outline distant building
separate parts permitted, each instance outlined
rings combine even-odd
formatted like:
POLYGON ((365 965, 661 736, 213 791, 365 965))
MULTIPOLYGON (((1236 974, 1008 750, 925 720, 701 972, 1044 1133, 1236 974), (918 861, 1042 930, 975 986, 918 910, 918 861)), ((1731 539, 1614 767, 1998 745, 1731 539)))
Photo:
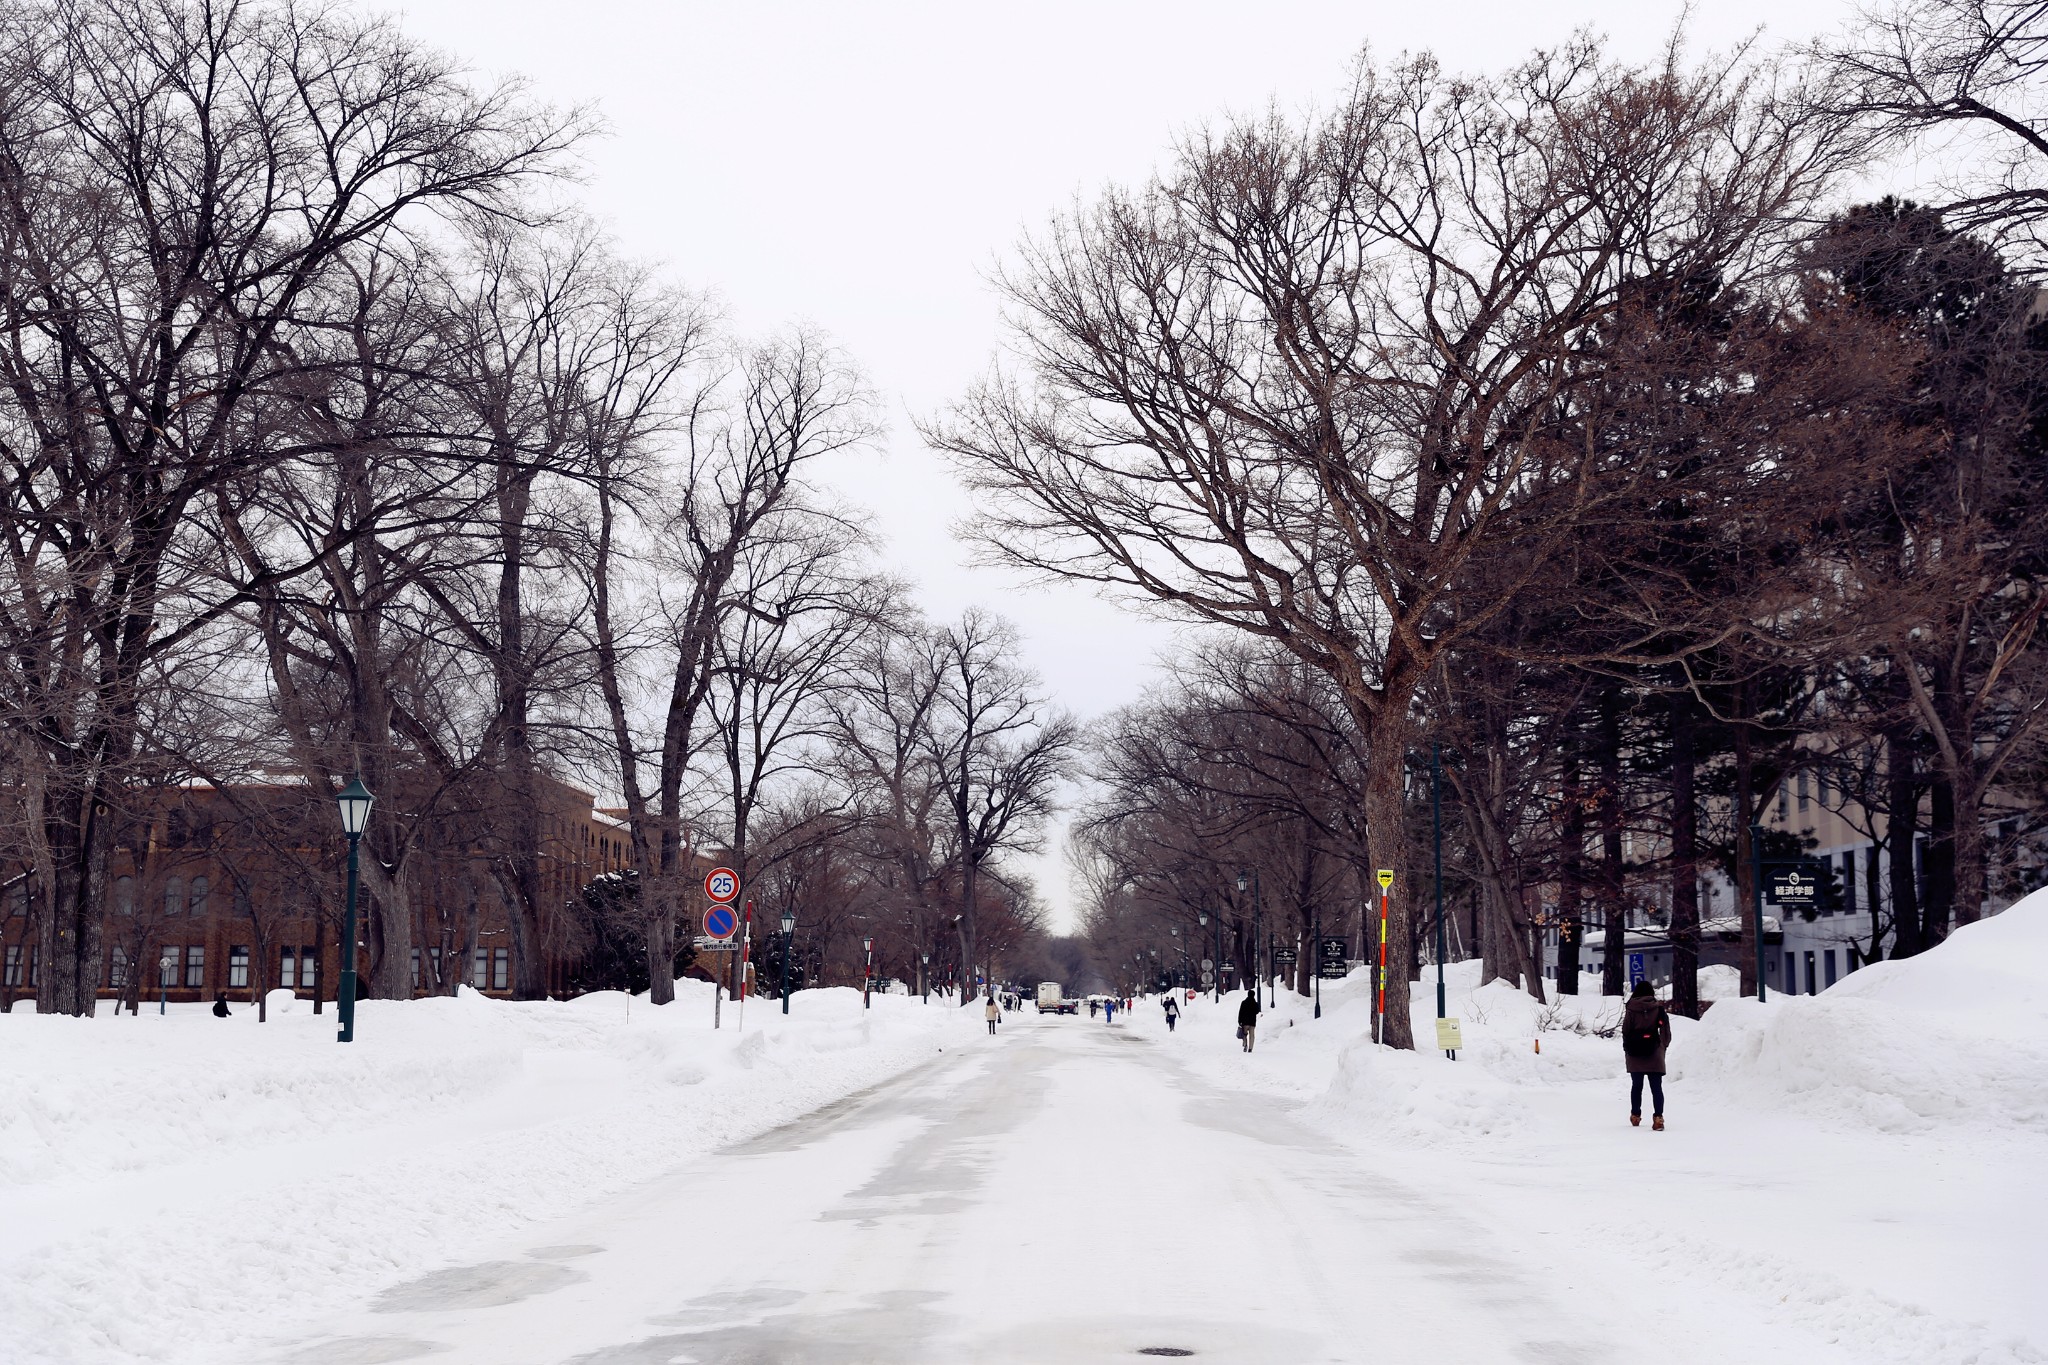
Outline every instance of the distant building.
MULTIPOLYGON (((303 784, 279 782, 220 789, 200 782, 146 792, 111 860, 99 995, 118 1000, 211 1000, 217 992, 247 1000, 254 991, 285 987, 304 997, 333 998, 340 964, 336 915, 344 897, 341 867, 345 843, 330 810, 308 811, 303 784), (318 828, 304 827, 313 813, 328 817, 318 828)), ((416 994, 448 993, 459 983, 489 994, 510 995, 513 978, 509 916, 484 850, 445 838, 440 846, 414 855, 409 869, 414 943, 407 968, 416 994)), ((541 950, 548 993, 565 994, 582 950, 568 905, 595 876, 630 865, 626 826, 615 814, 594 809, 592 793, 543 775, 539 788, 541 950)), ((37 994, 42 969, 33 904, 38 889, 29 866, 11 859, 0 864, 0 1006, 37 994)), ((367 976, 372 946, 358 962, 367 976)))

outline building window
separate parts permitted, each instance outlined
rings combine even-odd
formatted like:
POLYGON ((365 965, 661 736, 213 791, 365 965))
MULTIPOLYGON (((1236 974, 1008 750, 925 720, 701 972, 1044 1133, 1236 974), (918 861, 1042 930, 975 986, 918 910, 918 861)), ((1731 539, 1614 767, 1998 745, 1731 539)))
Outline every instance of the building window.
POLYGON ((168 916, 179 916, 185 911, 185 887, 182 879, 174 876, 167 879, 165 886, 164 913, 168 916))
POLYGON ((1777 794, 1777 819, 1781 824, 1789 819, 1789 794, 1787 788, 1781 779, 1777 794))
POLYGON ((416 993, 420 987, 421 961, 420 950, 416 947, 410 950, 410 975, 411 987, 416 993))
POLYGON ((318 958, 312 946, 302 946, 300 950, 299 965, 299 986, 304 989, 317 990, 318 958))
POLYGON ((250 951, 248 945, 232 945, 230 951, 228 984, 230 988, 246 988, 249 984, 250 951))
POLYGON ((167 988, 177 985, 182 951, 181 947, 165 946, 160 949, 159 964, 159 988, 167 988))
POLYGON ((207 877, 200 876, 192 879, 190 886, 190 913, 196 916, 206 914, 210 888, 207 877))
POLYGON ((509 987, 509 950, 504 948, 493 949, 493 989, 504 990, 509 987))
POLYGON ((1847 973, 1852 973, 1858 969, 1860 954, 1852 947, 1844 952, 1847 973))
POLYGON ((285 947, 280 950, 280 969, 278 980, 281 986, 288 989, 294 985, 296 956, 293 948, 285 947))
POLYGON ((479 948, 475 950, 472 965, 470 985, 479 990, 488 988, 488 950, 479 948))
POLYGON ((233 913, 237 918, 248 919, 253 917, 253 906, 248 884, 240 878, 236 878, 233 885, 232 898, 233 913))
POLYGON ((1801 770, 1796 776, 1797 787, 1798 809, 1803 813, 1809 809, 1809 792, 1810 784, 1809 775, 1805 770, 1801 770))
POLYGON ((1815 968, 1815 953, 1811 950, 1806 950, 1804 955, 1806 994, 1812 995, 1817 993, 1817 986, 1815 968))
POLYGON ((1825 951, 1823 957, 1823 964, 1825 976, 1825 985, 1830 987, 1836 983, 1837 977, 1836 951, 1831 949, 1825 951))
POLYGON ((5 953, 4 981, 5 986, 17 987, 23 984, 23 945, 7 945, 5 953))
POLYGON ((1797 958, 1793 952, 1785 952, 1784 958, 1785 977, 1782 985, 1782 990, 1787 993, 1797 993, 1797 958))
POLYGON ((1841 902, 1844 913, 1849 914, 1857 913, 1858 904, 1856 854, 1854 850, 1846 850, 1840 855, 1842 890, 1841 902))
POLYGON ((118 914, 129 916, 134 916, 136 907, 134 878, 124 875, 115 882, 115 907, 118 914))
POLYGON ((127 954, 124 947, 116 946, 112 951, 109 964, 108 984, 111 989, 120 989, 128 985, 129 973, 129 966, 127 954))
POLYGON ((199 989, 205 985, 204 970, 204 949, 202 945, 191 945, 186 951, 185 985, 189 988, 199 989))

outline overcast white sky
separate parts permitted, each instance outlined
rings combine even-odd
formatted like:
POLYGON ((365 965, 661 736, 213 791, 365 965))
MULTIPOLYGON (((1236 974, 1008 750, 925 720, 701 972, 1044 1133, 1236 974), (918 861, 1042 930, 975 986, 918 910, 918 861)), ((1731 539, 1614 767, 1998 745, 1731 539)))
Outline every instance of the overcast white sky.
MULTIPOLYGON (((742 329, 762 332, 795 320, 821 327, 851 353, 887 404, 889 434, 875 455, 843 468, 839 484, 850 499, 873 510, 893 568, 918 583, 927 611, 943 619, 975 603, 1007 614, 1023 631, 1030 660, 1062 703, 1090 718, 1140 696, 1173 632, 1080 589, 1023 585, 997 572, 971 569, 949 529, 966 505, 947 468, 920 445, 911 418, 936 413, 989 365, 999 337, 988 273, 1024 232, 1109 183, 1143 180, 1181 129, 1228 111, 1331 102, 1364 45, 1383 56, 1429 48, 1453 69, 1492 69, 1589 25, 1630 56, 1653 52, 1682 11, 1679 0, 1592 0, 1324 3, 1319 0, 1055 0, 1008 5, 860 0, 639 2, 635 0, 411 0, 400 9, 408 31, 491 73, 524 73, 550 102, 598 104, 613 132, 591 149, 585 201, 635 256, 663 259, 680 282, 719 294, 742 329)), ((1762 30, 1767 43, 1798 41, 1847 16, 1839 0, 1698 0, 1690 26, 1695 46, 1726 47, 1762 30)), ((1070 896, 1056 846, 1039 869, 1042 888, 1064 921, 1070 896)))

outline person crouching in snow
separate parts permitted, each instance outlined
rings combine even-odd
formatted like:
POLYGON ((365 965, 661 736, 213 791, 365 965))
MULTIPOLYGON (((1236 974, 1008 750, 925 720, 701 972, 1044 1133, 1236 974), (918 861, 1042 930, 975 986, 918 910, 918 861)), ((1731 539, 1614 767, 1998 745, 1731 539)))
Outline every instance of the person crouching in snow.
POLYGON ((223 1018, 230 1017, 231 1013, 225 993, 217 993, 212 1010, 213 1016, 223 1018))
POLYGON ((1653 1130, 1661 1131, 1665 1128, 1663 1082, 1666 1071, 1666 1049, 1672 1038, 1672 1031, 1667 1011, 1647 981, 1638 981, 1623 1012, 1621 1032, 1628 1073, 1631 1079, 1631 1126, 1640 1126, 1642 1088, 1647 1077, 1653 1100, 1653 1130))
POLYGON ((985 1008, 985 1017, 990 1035, 994 1035, 997 1030, 997 1024, 1000 1017, 999 1007, 994 997, 990 997, 987 1001, 985 1008))

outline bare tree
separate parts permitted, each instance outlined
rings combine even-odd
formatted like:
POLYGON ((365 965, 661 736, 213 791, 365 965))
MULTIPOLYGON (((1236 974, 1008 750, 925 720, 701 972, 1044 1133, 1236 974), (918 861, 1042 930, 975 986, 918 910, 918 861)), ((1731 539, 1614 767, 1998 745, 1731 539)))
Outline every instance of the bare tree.
MULTIPOLYGON (((1273 116, 1189 139, 1170 176, 1061 220, 1007 282, 1028 377, 988 382, 928 433, 986 497, 977 535, 992 558, 1150 596, 1186 616, 1267 637, 1335 680, 1372 757, 1363 806, 1374 860, 1415 885, 1403 817, 1403 776, 1417 693, 1448 647, 1483 627, 1523 589, 1512 574, 1492 578, 1486 597, 1470 592, 1466 567, 1513 544, 1538 565, 1639 477, 1627 454, 1556 439, 1552 415, 1601 375, 1591 341, 1644 278, 1745 277, 1778 261, 1792 221, 1807 214, 1837 162, 1826 119, 1802 116, 1773 90, 1773 75, 1731 60, 1686 67, 1675 45, 1659 65, 1628 68, 1581 40, 1491 79, 1452 77, 1427 58, 1361 74, 1340 109, 1297 128, 1273 116)), ((1410 1047, 1405 972, 1389 989, 1389 1041, 1410 1047)), ((1392 960, 1412 955, 1406 915, 1395 920, 1392 960)))
POLYGON ((15 0, 0 20, 0 448, 6 472, 0 524, 12 571, 0 618, 8 666, 0 691, 6 726, 31 738, 38 863, 49 872, 40 933, 47 963, 39 1010, 91 1014, 99 968, 109 829, 101 818, 135 749, 139 681, 153 658, 176 650, 230 607, 182 561, 196 522, 225 483, 284 451, 249 448, 241 416, 254 397, 292 385, 305 369, 293 342, 340 256, 358 243, 452 207, 487 211, 556 162, 583 125, 530 107, 516 85, 475 91, 446 62, 403 41, 388 24, 321 7, 186 4, 179 0, 15 0))

